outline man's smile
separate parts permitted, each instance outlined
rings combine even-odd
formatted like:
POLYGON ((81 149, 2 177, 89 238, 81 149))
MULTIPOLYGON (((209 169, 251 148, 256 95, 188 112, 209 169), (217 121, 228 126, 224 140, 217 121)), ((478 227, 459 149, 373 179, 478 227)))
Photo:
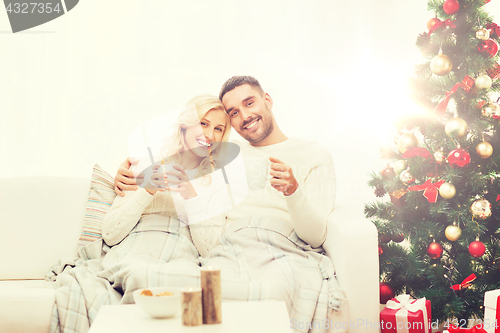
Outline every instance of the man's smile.
POLYGON ((248 124, 244 126, 243 125, 243 129, 247 130, 251 130, 254 129, 259 122, 261 120, 258 118, 254 120, 253 120, 248 124))

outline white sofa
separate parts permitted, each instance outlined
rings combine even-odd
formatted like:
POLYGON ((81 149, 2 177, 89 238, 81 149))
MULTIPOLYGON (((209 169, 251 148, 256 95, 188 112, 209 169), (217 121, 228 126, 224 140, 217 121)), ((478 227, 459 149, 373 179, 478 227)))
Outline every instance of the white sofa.
MULTIPOLYGON (((54 303, 54 290, 52 284, 43 280, 50 267, 63 257, 72 257, 76 255, 77 245, 81 230, 90 183, 90 179, 48 177, 34 178, 33 177, 1 179, 0 196, 0 219, 2 228, 0 234, 0 332, 5 333, 23 332, 48 332, 51 310, 54 303)), ((373 224, 364 218, 362 211, 352 211, 344 208, 337 208, 331 216, 328 226, 328 237, 323 247, 334 262, 339 282, 344 289, 348 300, 349 322, 342 323, 352 333, 358 332, 379 333, 376 324, 379 320, 379 282, 377 235, 376 229, 373 224)))

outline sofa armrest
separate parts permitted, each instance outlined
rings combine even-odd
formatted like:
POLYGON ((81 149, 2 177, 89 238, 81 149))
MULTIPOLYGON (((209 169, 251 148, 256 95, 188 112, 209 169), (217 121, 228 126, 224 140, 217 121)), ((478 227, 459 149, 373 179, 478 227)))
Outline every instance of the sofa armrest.
POLYGON ((379 323, 379 273, 378 240, 376 226, 365 218, 362 211, 357 212, 346 208, 338 208, 329 216, 327 237, 323 247, 327 254, 333 261, 339 283, 345 293, 347 300, 349 322, 343 326, 348 326, 348 332, 379 333, 379 323))

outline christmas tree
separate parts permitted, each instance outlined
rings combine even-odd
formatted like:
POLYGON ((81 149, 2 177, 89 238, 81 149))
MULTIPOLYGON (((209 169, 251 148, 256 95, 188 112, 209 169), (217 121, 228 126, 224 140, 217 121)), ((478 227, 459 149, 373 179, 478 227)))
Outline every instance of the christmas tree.
POLYGON ((464 320, 484 317, 483 298, 486 290, 500 289, 500 108, 493 95, 500 90, 500 66, 497 62, 500 34, 500 29, 483 7, 489 0, 429 0, 428 7, 435 17, 427 23, 427 31, 418 36, 416 43, 426 60, 415 67, 415 76, 410 79, 415 100, 423 109, 422 114, 400 118, 395 124, 397 131, 394 142, 381 149, 381 157, 387 161, 387 167, 372 174, 369 184, 381 199, 365 205, 365 214, 376 224, 379 234, 379 244, 381 283, 381 303, 389 297, 405 293, 415 298, 428 298, 432 305, 432 320, 441 322, 451 319, 464 320))

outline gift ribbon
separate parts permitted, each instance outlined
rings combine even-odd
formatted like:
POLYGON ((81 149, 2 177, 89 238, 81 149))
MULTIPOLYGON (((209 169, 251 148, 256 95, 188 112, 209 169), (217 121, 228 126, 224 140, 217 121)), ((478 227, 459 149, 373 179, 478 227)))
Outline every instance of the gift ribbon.
POLYGON ((446 93, 445 98, 444 100, 440 102, 433 112, 438 115, 443 115, 446 110, 448 104, 451 97, 459 88, 463 88, 467 91, 469 91, 471 87, 470 84, 471 80, 474 81, 471 77, 467 76, 465 76, 463 80, 460 82, 455 84, 452 89, 448 92, 446 93))
POLYGON ((448 26, 451 28, 456 28, 455 21, 453 21, 449 19, 447 19, 447 20, 436 23, 429 31, 429 36, 439 28, 448 26))
POLYGON ((426 148, 420 147, 410 147, 403 153, 402 157, 405 158, 410 158, 418 156, 420 156, 424 158, 428 158, 432 159, 432 157, 430 153, 426 148))
POLYGON ((495 23, 490 23, 486 25, 486 29, 492 30, 490 31, 498 36, 500 36, 500 26, 499 26, 495 23))
POLYGON ((456 284, 449 288, 455 290, 461 290, 470 287, 471 283, 476 279, 476 275, 475 274, 471 274, 471 275, 464 279, 461 284, 456 284))
POLYGON ((441 180, 433 184, 429 178, 424 184, 410 187, 406 190, 411 191, 424 191, 423 195, 429 202, 434 203, 437 201, 438 191, 440 187, 446 181, 442 180, 441 180))
POLYGON ((500 76, 500 66, 497 62, 492 68, 486 70, 487 73, 493 81, 497 80, 500 76))
POLYGON ((425 331, 425 333, 429 333, 429 327, 426 307, 425 304, 427 299, 423 298, 416 300, 411 299, 409 295, 404 295, 400 295, 395 298, 398 301, 389 300, 386 304, 386 308, 396 310, 400 309, 395 313, 396 319, 396 327, 398 327, 398 333, 409 333, 408 322, 408 312, 414 313, 422 309, 424 322, 423 324, 425 331), (398 323, 402 323, 403 328, 399 330, 398 323))

